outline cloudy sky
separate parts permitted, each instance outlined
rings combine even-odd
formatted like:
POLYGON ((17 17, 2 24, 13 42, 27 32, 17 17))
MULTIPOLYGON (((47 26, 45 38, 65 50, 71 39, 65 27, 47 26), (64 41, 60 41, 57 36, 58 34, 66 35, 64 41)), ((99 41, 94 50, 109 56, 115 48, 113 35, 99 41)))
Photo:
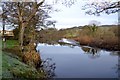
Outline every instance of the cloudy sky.
MULTIPOLYGON (((61 4, 58 4, 54 5, 54 8, 61 10, 58 12, 54 12, 50 14, 52 18, 50 19, 55 20, 57 21, 56 26, 57 29, 64 28, 68 28, 76 26, 80 26, 84 25, 89 24, 90 21, 92 20, 96 20, 100 22, 101 22, 102 25, 107 24, 117 24, 118 19, 118 15, 117 13, 108 15, 106 14, 101 14, 101 16, 97 16, 91 15, 93 16, 89 15, 86 15, 84 10, 82 10, 82 6, 84 6, 86 2, 85 0, 77 0, 77 2, 73 5, 71 7, 67 7, 61 4)), ((50 1, 51 0, 47 1, 50 2, 50 1)))

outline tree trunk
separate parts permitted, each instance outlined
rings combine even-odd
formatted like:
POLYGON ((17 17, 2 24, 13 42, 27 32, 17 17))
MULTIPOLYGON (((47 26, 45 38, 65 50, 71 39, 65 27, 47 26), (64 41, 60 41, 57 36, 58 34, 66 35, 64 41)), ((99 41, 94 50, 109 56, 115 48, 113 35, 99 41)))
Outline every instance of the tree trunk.
POLYGON ((24 38, 24 34, 25 28, 25 23, 22 23, 19 35, 19 42, 22 50, 23 44, 24 39, 23 41, 24 38))
POLYGON ((5 20, 4 17, 2 22, 4 23, 2 23, 3 27, 2 40, 3 38, 3 48, 7 47, 6 46, 6 42, 5 35, 5 20))

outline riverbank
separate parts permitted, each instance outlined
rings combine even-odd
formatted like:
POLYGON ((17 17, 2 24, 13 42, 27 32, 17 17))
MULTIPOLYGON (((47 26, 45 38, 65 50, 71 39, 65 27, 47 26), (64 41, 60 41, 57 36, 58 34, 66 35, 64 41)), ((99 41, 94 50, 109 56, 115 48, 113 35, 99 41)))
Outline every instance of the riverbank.
POLYGON ((83 30, 79 31, 78 37, 77 35, 74 39, 74 37, 70 37, 73 39, 81 43, 79 44, 82 45, 87 45, 93 47, 95 47, 107 50, 114 51, 120 51, 120 43, 119 43, 120 41, 119 30, 118 26, 113 26, 109 27, 105 26, 104 27, 100 26, 102 27, 98 26, 100 27, 96 26, 95 29, 95 31, 92 31, 92 27, 90 26, 83 26, 85 27, 81 28, 83 30))
POLYGON ((14 78, 24 79, 31 78, 29 79, 33 78, 37 79, 35 78, 44 79, 45 78, 44 74, 45 75, 43 72, 39 71, 33 67, 30 66, 20 61, 18 56, 14 55, 10 53, 4 52, 2 52, 2 79, 11 79, 9 78, 13 79, 11 78, 15 79, 14 78))
POLYGON ((45 73, 41 68, 37 69, 34 67, 27 64, 23 62, 22 58, 23 54, 19 51, 18 45, 18 41, 14 40, 7 40, 5 44, 5 48, 3 49, 2 50, 2 79, 7 79, 11 78, 15 79, 14 78, 26 79, 30 78, 28 79, 34 79, 32 78, 37 79, 44 79, 46 78, 45 74, 46 75, 45 73))
POLYGON ((89 37, 85 38, 81 37, 83 38, 74 38, 74 40, 80 42, 80 45, 83 45, 92 47, 96 47, 102 49, 104 49, 110 51, 120 51, 120 44, 118 39, 114 40, 116 39, 112 40, 113 39, 109 40, 106 40, 108 41, 100 39, 90 38, 89 37))

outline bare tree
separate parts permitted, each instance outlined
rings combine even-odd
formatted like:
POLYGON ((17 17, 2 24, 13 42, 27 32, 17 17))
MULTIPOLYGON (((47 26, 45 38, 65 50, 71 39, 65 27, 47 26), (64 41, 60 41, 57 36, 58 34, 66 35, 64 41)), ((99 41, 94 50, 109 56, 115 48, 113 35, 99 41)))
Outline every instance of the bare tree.
MULTIPOLYGON (((115 13, 119 11, 120 9, 119 10, 120 6, 120 1, 117 1, 113 2, 112 0, 110 1, 108 0, 104 1, 98 0, 100 1, 96 0, 98 1, 93 1, 92 3, 92 1, 87 3, 87 4, 83 6, 83 10, 86 10, 86 14, 93 15, 98 15, 99 17, 100 13, 104 12, 108 14, 115 13)), ((91 0, 89 0, 89 1, 90 1, 91 0)))

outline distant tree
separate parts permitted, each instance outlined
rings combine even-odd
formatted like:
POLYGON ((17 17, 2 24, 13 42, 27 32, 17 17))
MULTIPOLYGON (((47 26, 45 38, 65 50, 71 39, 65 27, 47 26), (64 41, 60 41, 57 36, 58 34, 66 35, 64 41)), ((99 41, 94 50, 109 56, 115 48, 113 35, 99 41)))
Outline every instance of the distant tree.
POLYGON ((100 24, 100 22, 96 20, 91 20, 89 23, 90 26, 96 25, 97 26, 101 25, 100 24))
POLYGON ((95 32, 100 24, 101 23, 95 20, 93 20, 89 22, 89 29, 93 32, 95 32))
POLYGON ((110 0, 103 0, 105 1, 100 0, 96 0, 92 1, 94 0, 89 0, 87 4, 83 6, 83 10, 86 10, 86 14, 93 15, 98 15, 99 17, 100 13, 104 12, 108 14, 115 13, 119 11, 120 9, 119 10, 120 6, 120 1, 116 1, 112 0, 114 1, 110 0))

